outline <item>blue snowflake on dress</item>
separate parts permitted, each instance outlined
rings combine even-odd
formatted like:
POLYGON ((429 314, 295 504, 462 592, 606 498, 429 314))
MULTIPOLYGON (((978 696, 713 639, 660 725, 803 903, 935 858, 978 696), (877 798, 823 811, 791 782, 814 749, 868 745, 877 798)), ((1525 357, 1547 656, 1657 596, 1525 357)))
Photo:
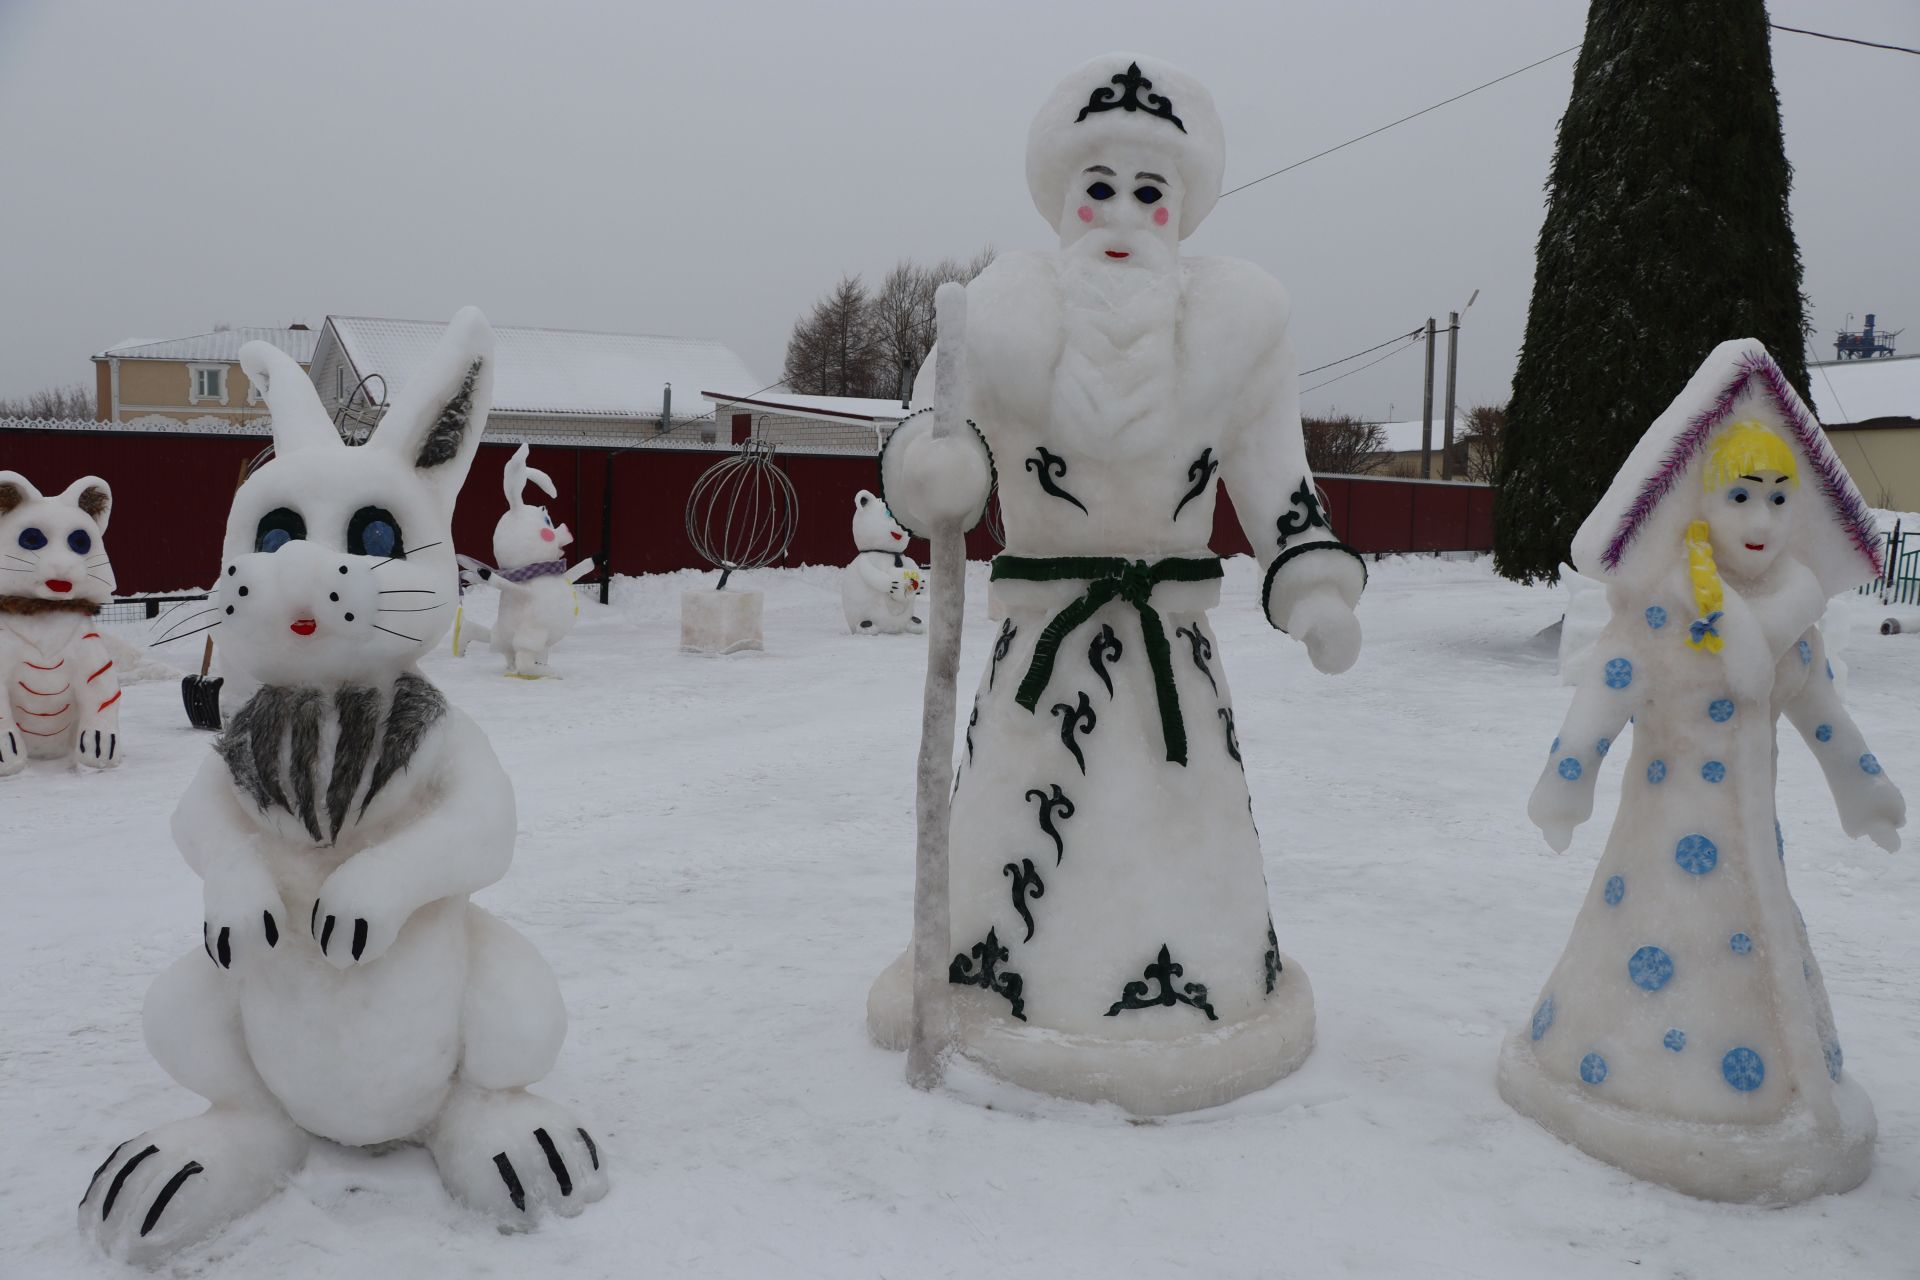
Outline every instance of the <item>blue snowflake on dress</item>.
POLYGON ((1823 1044, 1823 1051, 1827 1070, 1831 1079, 1837 1082, 1840 1077, 1843 1065, 1843 1056, 1841 1047, 1836 1041, 1828 1041, 1823 1044))
POLYGON ((1536 1010, 1531 1021, 1531 1037, 1533 1041, 1539 1041, 1551 1026, 1554 1020, 1555 1006, 1553 997, 1550 995, 1544 999, 1536 1010))
POLYGON ((1619 875, 1613 875, 1606 881, 1603 896, 1607 906, 1617 906, 1622 900, 1624 896, 1624 879, 1619 875))
POLYGON ((1765 1079, 1764 1062, 1758 1053, 1748 1047, 1735 1047, 1722 1058, 1722 1073, 1728 1084, 1740 1092, 1750 1092, 1759 1088, 1765 1079))
POLYGON ((1694 875, 1703 875, 1712 871, 1717 864, 1717 847, 1712 840, 1701 834, 1691 834, 1681 838, 1676 845, 1675 860, 1682 869, 1694 875))
POLYGON ((1810 643, 1802 638, 1797 644, 1797 650, 1803 665, 1810 665, 1812 653, 1810 643))
POLYGON ((1683 1030, 1675 1028, 1667 1031, 1663 1037, 1662 1043, 1669 1050, 1677 1053, 1684 1050, 1687 1038, 1683 1030))
POLYGON ((1567 756, 1558 763, 1557 770, 1560 776, 1569 781, 1578 780, 1582 774, 1582 767, 1577 758, 1567 756))
POLYGON ((1600 737, 1596 743, 1596 750, 1598 755, 1603 758, 1607 755, 1612 743, 1611 739, 1607 737, 1600 737))
POLYGON ((1633 672, 1631 661, 1624 658, 1616 658, 1607 662, 1604 669, 1604 681, 1608 687, 1616 690, 1626 688, 1632 682, 1633 672))
POLYGON ((1815 736, 1818 741, 1824 743, 1830 741, 1833 736, 1833 727, 1829 724, 1823 723, 1818 725, 1815 732, 1815 736))
POLYGON ((1743 932, 1737 932, 1731 936, 1729 946, 1736 955, 1747 955, 1752 949, 1752 941, 1749 935, 1743 932))
POLYGON ((1579 1073, 1582 1080, 1589 1085, 1600 1085, 1608 1076, 1608 1067, 1606 1061, 1600 1054, 1590 1052, 1583 1057, 1579 1065, 1579 1073))
POLYGON ((1648 607, 1645 611, 1645 620, 1650 629, 1657 630, 1665 626, 1668 619, 1667 611, 1661 606, 1655 605, 1648 607))
POLYGON ((1634 984, 1649 992, 1659 990, 1671 981, 1674 973, 1674 964, 1669 954, 1657 946, 1643 946, 1633 953, 1628 962, 1629 975, 1634 984))
POLYGON ((1717 784, 1724 780, 1726 773, 1725 765, 1718 760, 1705 762, 1701 770, 1701 775, 1704 780, 1709 783, 1717 784))
POLYGON ((1668 772, 1668 767, 1662 759, 1654 759, 1647 767, 1647 779, 1650 784, 1658 784, 1664 781, 1668 772))
POLYGON ((1724 723, 1732 717, 1735 710, 1734 704, 1731 699, 1721 698, 1712 701, 1708 708, 1708 716, 1716 723, 1724 723))
POLYGON ((1866 774, 1875 775, 1882 773, 1882 768, 1875 755, 1869 752, 1862 755, 1859 760, 1859 766, 1866 774))

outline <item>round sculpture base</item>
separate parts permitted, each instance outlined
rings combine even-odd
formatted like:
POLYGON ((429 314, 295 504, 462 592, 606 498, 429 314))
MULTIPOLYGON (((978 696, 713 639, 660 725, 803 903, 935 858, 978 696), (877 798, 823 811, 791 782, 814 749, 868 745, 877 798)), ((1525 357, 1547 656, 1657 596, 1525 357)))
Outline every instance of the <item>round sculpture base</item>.
POLYGON ((1635 1176, 1704 1199, 1781 1207, 1819 1195, 1844 1193, 1863 1182, 1870 1171, 1877 1123, 1866 1093, 1847 1075, 1837 1082, 1834 1092, 1840 1119, 1839 1133, 1822 1133, 1808 1107, 1800 1104, 1777 1122, 1763 1125, 1688 1122, 1630 1111, 1598 1101, 1588 1091, 1545 1075, 1533 1054, 1524 1026, 1505 1041, 1497 1070, 1499 1093, 1513 1108, 1580 1150, 1635 1176))
MULTIPOLYGON (((990 1010, 986 1000, 955 992, 956 1051, 994 1077, 1034 1092, 1076 1101, 1113 1103, 1135 1116, 1162 1116, 1216 1106, 1274 1083, 1298 1068, 1313 1048, 1315 1017, 1311 986, 1302 967, 1283 954, 1281 984, 1255 1017, 1175 1039, 1128 1038, 1065 1033, 1027 1025, 990 1010)), ((868 1032, 877 1045, 892 1050, 906 1049, 912 1013, 912 963, 909 949, 877 978, 868 995, 868 1032)))

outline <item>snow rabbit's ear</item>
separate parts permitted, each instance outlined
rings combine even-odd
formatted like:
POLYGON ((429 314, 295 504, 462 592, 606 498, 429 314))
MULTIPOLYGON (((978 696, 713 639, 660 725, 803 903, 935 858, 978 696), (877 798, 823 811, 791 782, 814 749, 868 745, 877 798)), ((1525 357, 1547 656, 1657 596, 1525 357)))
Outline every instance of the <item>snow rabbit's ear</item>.
POLYGON ((74 482, 61 494, 61 501, 73 504, 94 520, 99 530, 104 533, 108 525, 112 502, 110 486, 104 480, 94 476, 85 476, 74 482))
POLYGON ((869 506, 875 499, 875 495, 868 491, 862 490, 857 493, 855 498, 856 510, 862 510, 869 506))
POLYGON ((0 516, 7 515, 17 508, 42 496, 35 486, 22 475, 12 471, 0 471, 0 516))
POLYGON ((305 370, 289 354, 264 341, 250 341, 241 348, 238 358, 250 383, 259 390, 267 405, 276 455, 286 455, 309 449, 345 447, 305 370))
POLYGON ((440 343, 406 383, 365 447, 393 453, 418 470, 422 478, 438 490, 450 512, 481 440, 491 402, 494 358, 494 333, 479 309, 467 306, 452 318, 440 343))
POLYGON ((534 482, 551 498, 557 498, 557 489, 553 481, 545 472, 528 466, 529 444, 522 443, 507 463, 503 479, 505 491, 511 511, 524 508, 523 491, 528 480, 534 482))

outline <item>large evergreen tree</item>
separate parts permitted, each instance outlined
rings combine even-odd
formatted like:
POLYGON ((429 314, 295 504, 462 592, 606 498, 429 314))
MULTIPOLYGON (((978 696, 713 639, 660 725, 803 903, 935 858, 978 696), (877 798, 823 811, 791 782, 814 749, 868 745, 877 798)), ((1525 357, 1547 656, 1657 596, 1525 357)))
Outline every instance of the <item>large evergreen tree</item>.
POLYGON ((1560 123, 1528 321, 1496 483, 1496 567, 1509 579, 1552 581, 1578 527, 1644 430, 1679 392, 1711 348, 1727 338, 1756 337, 1765 344, 1801 394, 1806 395, 1802 270, 1789 216, 1790 169, 1785 159, 1764 0, 1592 0, 1568 108, 1560 123))

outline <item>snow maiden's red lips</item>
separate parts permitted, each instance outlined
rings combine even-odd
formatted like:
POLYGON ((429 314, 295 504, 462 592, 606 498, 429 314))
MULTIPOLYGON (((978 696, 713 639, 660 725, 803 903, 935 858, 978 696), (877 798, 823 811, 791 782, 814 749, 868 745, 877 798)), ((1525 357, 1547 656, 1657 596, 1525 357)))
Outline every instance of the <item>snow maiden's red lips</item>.
POLYGON ((1128 258, 1131 255, 1125 251, 1119 251, 1109 250, 1104 252, 1108 258, 1119 260, 1128 258))
POLYGON ((73 585, 69 580, 50 579, 45 581, 46 588, 57 593, 67 593, 73 591, 73 585))
POLYGON ((1746 549, 1754 551, 1761 551, 1765 549, 1765 544, 1745 543, 1746 549))
POLYGON ((295 621, 290 624, 290 629, 295 633, 302 636, 311 636, 317 629, 317 624, 314 619, 304 618, 295 621))

